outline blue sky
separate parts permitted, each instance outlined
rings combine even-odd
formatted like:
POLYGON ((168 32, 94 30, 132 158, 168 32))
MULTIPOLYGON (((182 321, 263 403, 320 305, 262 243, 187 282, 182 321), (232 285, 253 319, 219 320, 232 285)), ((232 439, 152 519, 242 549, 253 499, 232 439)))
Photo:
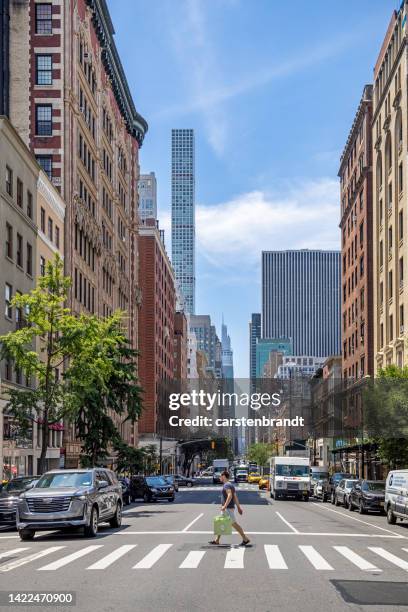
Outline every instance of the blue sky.
POLYGON ((108 0, 116 35, 116 42, 137 108, 150 124, 140 156, 142 172, 155 171, 158 182, 159 218, 167 233, 167 246, 170 253, 170 136, 172 127, 193 127, 196 135, 197 281, 196 311, 200 314, 210 314, 220 333, 222 312, 232 338, 236 377, 248 377, 248 323, 251 313, 261 309, 260 268, 261 250, 293 248, 339 248, 339 217, 337 173, 340 157, 365 83, 371 82, 373 67, 392 12, 400 4, 394 0, 292 0, 108 0))

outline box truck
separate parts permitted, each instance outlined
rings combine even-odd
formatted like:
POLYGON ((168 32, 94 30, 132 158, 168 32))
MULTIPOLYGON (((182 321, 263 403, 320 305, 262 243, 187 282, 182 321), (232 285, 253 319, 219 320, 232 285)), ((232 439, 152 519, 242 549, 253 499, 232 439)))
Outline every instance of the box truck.
POLYGON ((220 476, 223 471, 229 469, 229 460, 227 459, 215 459, 213 462, 213 483, 215 484, 220 482, 220 476))
POLYGON ((276 500, 283 498, 294 497, 308 501, 310 495, 311 489, 310 458, 304 457, 282 456, 277 456, 270 459, 270 496, 276 500))

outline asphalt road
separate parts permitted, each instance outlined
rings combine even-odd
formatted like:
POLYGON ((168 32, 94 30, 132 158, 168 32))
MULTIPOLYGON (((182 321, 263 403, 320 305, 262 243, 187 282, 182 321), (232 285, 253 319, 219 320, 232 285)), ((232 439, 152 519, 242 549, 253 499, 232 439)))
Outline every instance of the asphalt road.
MULTIPOLYGON (((212 536, 212 520, 219 510, 220 487, 203 483, 191 489, 180 489, 175 503, 134 504, 125 509, 122 528, 117 531, 101 525, 97 539, 85 538, 80 534, 38 533, 32 542, 21 542, 14 531, 0 532, 0 591, 76 591, 76 604, 73 608, 53 606, 47 609, 85 611, 193 612, 197 611, 264 612, 275 610, 290 612, 361 610, 370 611, 408 610, 408 523, 389 527, 384 516, 363 515, 320 502, 275 501, 255 486, 241 485, 237 490, 245 512, 239 520, 252 541, 252 548, 239 548, 239 535, 225 537, 219 548, 207 544, 212 536)), ((23 608, 9 605, 0 609, 23 608)))

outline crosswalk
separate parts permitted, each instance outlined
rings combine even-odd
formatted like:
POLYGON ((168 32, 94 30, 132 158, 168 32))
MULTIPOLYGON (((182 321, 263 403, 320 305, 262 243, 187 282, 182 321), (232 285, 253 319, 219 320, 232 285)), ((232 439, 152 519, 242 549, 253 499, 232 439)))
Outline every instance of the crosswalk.
MULTIPOLYGON (((186 487, 179 488, 179 493, 183 493, 187 491, 189 492, 204 491, 216 491, 221 492, 221 485, 198 485, 200 486, 186 487)), ((243 483, 234 485, 238 491, 259 491, 259 488, 257 484, 241 484, 243 483)))
POLYGON ((210 568, 219 563, 219 569, 242 569, 251 567, 255 561, 258 568, 263 566, 265 570, 286 571, 304 562, 312 570, 323 572, 344 571, 357 569, 364 572, 371 572, 379 574, 390 569, 408 571, 408 548, 401 547, 392 552, 383 547, 373 546, 359 547, 358 552, 349 546, 327 545, 323 551, 312 545, 293 545, 290 550, 277 544, 259 544, 250 549, 238 546, 226 546, 221 548, 213 555, 214 547, 207 546, 191 550, 186 553, 185 548, 180 549, 177 543, 161 543, 146 551, 146 544, 133 543, 119 546, 113 550, 107 551, 107 546, 103 544, 89 545, 71 552, 67 551, 67 545, 49 546, 36 551, 34 545, 15 548, 0 552, 0 573, 12 572, 29 564, 37 571, 50 572, 61 570, 67 566, 79 564, 80 570, 102 571, 112 567, 117 562, 125 563, 125 567, 130 570, 150 570, 167 559, 172 568, 184 570, 203 569, 207 563, 210 568), (46 556, 48 561, 45 565, 43 560, 46 556))

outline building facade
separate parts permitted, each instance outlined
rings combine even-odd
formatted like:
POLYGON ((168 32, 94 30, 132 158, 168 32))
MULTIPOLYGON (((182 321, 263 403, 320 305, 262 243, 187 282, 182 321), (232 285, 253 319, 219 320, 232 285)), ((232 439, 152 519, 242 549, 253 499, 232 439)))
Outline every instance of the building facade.
POLYGON ((273 339, 261 338, 257 340, 256 347, 256 380, 264 377, 264 368, 270 357, 270 353, 280 353, 284 355, 293 355, 293 344, 290 338, 279 338, 273 339))
POLYGON ((227 325, 223 321, 221 332, 221 346, 222 368, 222 374, 225 379, 233 379, 234 377, 233 356, 233 352, 231 344, 231 339, 228 333, 227 325))
POLYGON ((175 311, 174 328, 174 367, 173 372, 176 380, 185 382, 188 376, 188 334, 187 319, 183 311, 175 311))
POLYGON ((195 182, 195 154, 194 131, 190 129, 173 129, 171 140, 172 153, 171 172, 172 238, 172 262, 178 284, 184 298, 185 310, 191 314, 195 314, 195 182))
POLYGON ((148 219, 140 226, 139 235, 140 283, 142 296, 139 319, 140 354, 139 361, 139 371, 140 383, 144 391, 143 396, 144 410, 138 422, 139 439, 142 444, 144 439, 154 439, 160 427, 161 407, 161 390, 165 381, 172 381, 174 377, 175 300, 174 273, 169 259, 161 239, 157 221, 148 219))
POLYGON ((297 377, 311 378, 319 368, 323 366, 325 359, 320 357, 300 356, 294 356, 296 355, 288 356, 282 355, 282 363, 278 365, 276 372, 274 377, 279 379, 286 380, 297 377))
POLYGON ((212 368, 215 375, 216 361, 220 362, 221 357, 218 345, 218 339, 215 326, 211 322, 211 317, 208 315, 190 315, 189 319, 190 321, 190 330, 195 334, 197 345, 197 350, 202 351, 207 355, 207 368, 212 368))
POLYGON ((371 133, 372 111, 372 97, 373 89, 371 85, 366 85, 342 156, 339 170, 341 197, 341 220, 340 224, 342 241, 342 308, 341 326, 342 366, 343 377, 355 380, 373 374, 374 366, 373 348, 374 344, 373 329, 373 216, 372 189, 372 142, 371 133))
POLYGON ((252 380, 256 379, 256 347, 257 341, 261 336, 261 313, 251 313, 251 319, 249 323, 249 378, 252 380))
POLYGON ((374 304, 376 305, 374 319, 374 372, 390 364, 407 365, 406 332, 405 319, 407 315, 408 287, 405 270, 408 260, 407 217, 407 180, 406 157, 408 144, 407 137, 407 49, 406 19, 404 13, 407 3, 403 2, 399 11, 393 13, 374 71, 373 118, 373 182, 374 202, 373 206, 374 282, 374 304))
POLYGON ((340 251, 303 250, 262 252, 262 338, 292 338, 294 355, 312 355, 322 358, 340 352, 340 251))
POLYGON ((138 182, 139 208, 139 216, 142 221, 148 218, 157 219, 157 183, 154 171, 147 174, 140 174, 138 182))

